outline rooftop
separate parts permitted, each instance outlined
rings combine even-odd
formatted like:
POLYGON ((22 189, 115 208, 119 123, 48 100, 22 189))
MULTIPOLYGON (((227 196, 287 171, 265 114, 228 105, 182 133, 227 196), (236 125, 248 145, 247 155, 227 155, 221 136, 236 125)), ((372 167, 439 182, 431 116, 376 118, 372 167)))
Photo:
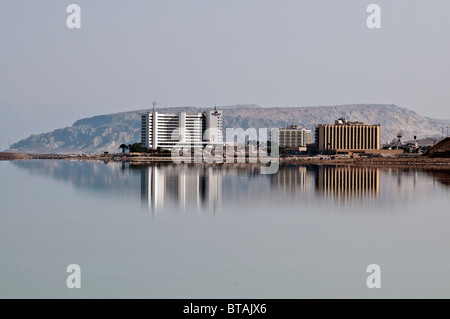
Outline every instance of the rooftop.
POLYGON ((364 125, 364 122, 358 121, 348 121, 343 117, 342 117, 335 121, 335 125, 364 125))

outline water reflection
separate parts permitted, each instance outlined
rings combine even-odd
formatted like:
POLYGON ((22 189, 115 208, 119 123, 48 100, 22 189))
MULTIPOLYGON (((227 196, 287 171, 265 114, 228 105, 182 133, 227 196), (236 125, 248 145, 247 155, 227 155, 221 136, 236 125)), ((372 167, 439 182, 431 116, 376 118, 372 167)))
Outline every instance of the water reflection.
POLYGON ((342 200, 371 199, 378 198, 380 191, 380 168, 364 167, 354 167, 344 166, 340 167, 330 166, 319 166, 315 175, 315 187, 318 193, 327 198, 342 200))
POLYGON ((141 181, 141 198, 148 208, 154 211, 161 209, 167 205, 174 204, 181 209, 192 208, 205 208, 211 210, 215 210, 221 208, 222 196, 222 182, 223 170, 213 169, 213 167, 180 165, 172 166, 165 166, 154 165, 140 167, 141 181))
POLYGON ((46 161, 31 160, 10 163, 32 174, 42 176, 74 185, 76 190, 81 192, 98 193, 111 197, 126 198, 135 203, 141 201, 146 210, 156 212, 167 209, 216 212, 224 208, 231 210, 239 209, 243 211, 265 210, 276 211, 281 209, 300 211, 309 204, 313 206, 336 201, 347 204, 365 203, 369 200, 377 203, 379 207, 387 203, 391 206, 412 200, 418 196, 429 196, 441 184, 445 188, 450 185, 450 171, 445 169, 437 170, 425 170, 406 168, 387 168, 309 165, 305 166, 283 166, 275 175, 260 175, 258 166, 246 164, 238 165, 133 165, 117 163, 70 161, 46 161))
POLYGON ((290 167, 285 167, 284 169, 280 169, 277 174, 271 175, 271 183, 272 189, 277 189, 289 192, 296 192, 301 191, 312 188, 312 182, 314 174, 314 169, 310 166, 292 166, 290 167))
POLYGON ((437 182, 442 184, 446 186, 446 187, 450 187, 450 174, 448 170, 437 169, 435 170, 430 170, 426 172, 433 178, 433 182, 437 181, 437 182))

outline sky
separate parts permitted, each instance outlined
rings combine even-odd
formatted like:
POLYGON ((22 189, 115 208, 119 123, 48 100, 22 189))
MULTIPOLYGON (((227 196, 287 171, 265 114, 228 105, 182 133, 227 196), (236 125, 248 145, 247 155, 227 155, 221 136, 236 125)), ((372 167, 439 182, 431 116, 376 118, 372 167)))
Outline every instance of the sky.
POLYGON ((450 118, 449 100, 450 48, 450 0, 421 1, 413 0, 379 1, 349 0, 152 0, 148 1, 82 0, 0 0, 0 149, 8 148, 9 144, 31 135, 72 125, 77 119, 102 114, 147 108, 156 100, 159 106, 195 106, 204 107, 216 105, 255 104, 265 107, 292 107, 368 103, 394 104, 411 109, 422 115, 438 118, 450 118), (81 7, 81 29, 68 29, 66 7, 73 2, 81 7), (381 7, 381 29, 368 29, 366 7, 373 2, 381 7))

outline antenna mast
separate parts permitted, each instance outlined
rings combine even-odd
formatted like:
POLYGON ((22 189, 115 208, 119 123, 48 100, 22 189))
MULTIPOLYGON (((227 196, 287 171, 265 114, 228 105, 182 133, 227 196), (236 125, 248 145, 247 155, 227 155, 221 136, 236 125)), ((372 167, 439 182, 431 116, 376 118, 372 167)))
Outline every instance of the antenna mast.
POLYGON ((153 112, 154 114, 155 110, 157 104, 154 100, 153 105, 153 112))

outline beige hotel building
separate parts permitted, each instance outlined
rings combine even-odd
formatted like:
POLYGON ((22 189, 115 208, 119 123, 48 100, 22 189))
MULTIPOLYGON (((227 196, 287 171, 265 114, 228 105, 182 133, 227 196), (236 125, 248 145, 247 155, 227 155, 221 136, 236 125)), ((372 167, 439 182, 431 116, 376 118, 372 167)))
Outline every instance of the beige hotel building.
POLYGON ((330 150, 338 152, 361 152, 380 149, 380 125, 366 125, 362 122, 356 122, 346 121, 345 118, 341 118, 336 120, 334 125, 330 124, 320 124, 315 127, 315 141, 319 151, 330 150))

